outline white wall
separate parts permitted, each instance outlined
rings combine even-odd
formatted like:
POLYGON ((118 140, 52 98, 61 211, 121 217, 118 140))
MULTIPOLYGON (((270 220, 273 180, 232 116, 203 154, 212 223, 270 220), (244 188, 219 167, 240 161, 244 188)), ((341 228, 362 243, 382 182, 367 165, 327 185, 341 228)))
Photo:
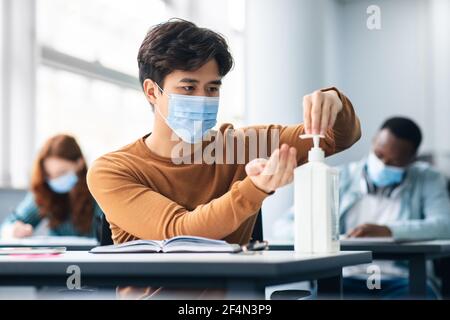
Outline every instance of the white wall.
POLYGON ((420 126, 425 137, 421 148, 421 153, 434 153, 437 157, 439 168, 450 176, 450 145, 447 141, 450 131, 448 124, 450 120, 450 59, 450 2, 446 0, 377 0, 347 0, 339 2, 342 25, 341 34, 343 46, 340 50, 341 62, 339 85, 351 98, 356 106, 363 125, 363 137, 360 143, 340 157, 336 157, 337 162, 359 157, 370 147, 372 137, 383 120, 392 115, 403 115, 413 118, 420 126), (366 8, 374 3, 381 8, 382 29, 372 32, 366 28, 366 8))
POLYGON ((406 115, 416 120, 425 133, 424 137, 423 150, 429 151, 433 147, 432 118, 429 112, 430 59, 430 52, 429 25, 427 19, 427 7, 425 1, 421 0, 369 1, 346 1, 342 3, 342 13, 341 20, 343 24, 341 38, 344 45, 341 49, 340 87, 350 96, 358 111, 359 116, 363 125, 363 137, 360 143, 346 154, 345 159, 362 156, 370 146, 372 137, 382 123, 387 117, 395 115, 406 115), (366 26, 366 8, 373 3, 381 7, 381 30, 368 30, 366 26))
MULTIPOLYGON (((269 123, 297 123, 301 121, 301 97, 315 89, 334 84, 350 97, 362 124, 363 138, 350 149, 329 159, 329 163, 334 165, 356 160, 365 155, 370 148, 372 138, 383 121, 390 116, 403 115, 415 119, 425 133, 421 152, 438 152, 441 168, 450 170, 450 145, 447 141, 450 134, 449 117, 450 85, 450 1, 443 0, 281 0, 249 0, 247 22, 247 90, 248 124, 269 123), (371 5, 378 5, 381 9, 381 30, 368 30, 366 23, 368 17, 366 10, 371 5)), ((292 204, 292 190, 289 186, 266 201, 263 207, 266 236, 270 236, 270 228, 274 219, 292 204)))
POLYGON ((450 42, 450 1, 446 0, 433 0, 430 11, 432 15, 431 23, 432 37, 431 35, 432 49, 432 64, 433 70, 432 93, 432 103, 434 114, 432 120, 434 128, 434 146, 437 156, 437 165, 450 176, 450 145, 449 141, 450 133, 450 42))

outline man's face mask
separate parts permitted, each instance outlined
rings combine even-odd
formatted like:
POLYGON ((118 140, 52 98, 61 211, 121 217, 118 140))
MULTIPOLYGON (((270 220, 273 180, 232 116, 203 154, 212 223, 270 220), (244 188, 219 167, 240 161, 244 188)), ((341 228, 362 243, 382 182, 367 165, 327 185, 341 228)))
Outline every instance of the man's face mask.
POLYGON ((158 106, 156 109, 166 123, 176 134, 180 138, 187 143, 194 144, 200 142, 203 138, 216 124, 220 98, 216 97, 195 96, 172 94, 167 94, 157 85, 160 90, 169 98, 168 111, 167 119, 162 115, 158 106))
POLYGON ((378 187, 384 187, 394 185, 400 183, 403 179, 406 169, 398 167, 390 166, 385 165, 372 151, 368 157, 367 164, 367 171, 369 179, 378 187))

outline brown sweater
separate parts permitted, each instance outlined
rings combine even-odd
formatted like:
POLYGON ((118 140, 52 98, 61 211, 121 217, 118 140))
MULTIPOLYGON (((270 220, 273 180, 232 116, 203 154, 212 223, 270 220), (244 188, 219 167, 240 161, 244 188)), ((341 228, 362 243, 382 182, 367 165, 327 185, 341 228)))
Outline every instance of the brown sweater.
MULTIPOLYGON (((117 151, 107 154, 96 160, 88 173, 87 180, 90 191, 104 212, 111 227, 114 243, 121 243, 137 239, 151 239, 160 240, 181 235, 192 235, 225 240, 231 243, 244 244, 250 240, 257 213, 268 194, 258 189, 246 175, 245 164, 174 164, 171 159, 158 156, 145 146, 145 137, 117 151)), ((342 93, 338 92, 343 104, 343 111, 338 115, 334 128, 328 132, 321 144, 327 156, 337 153, 353 145, 361 136, 360 125, 351 103, 342 93)), ((305 163, 311 145, 311 141, 299 139, 299 135, 304 133, 303 125, 289 126, 262 126, 234 129, 229 123, 220 127, 220 132, 232 132, 232 138, 246 133, 249 128, 258 130, 267 129, 278 129, 280 133, 280 146, 283 142, 298 149, 298 164, 305 163)), ((270 137, 266 137, 265 143, 270 143, 270 137)), ((247 138, 245 148, 249 147, 247 138)), ((338 90, 332 88, 324 90, 338 90)))

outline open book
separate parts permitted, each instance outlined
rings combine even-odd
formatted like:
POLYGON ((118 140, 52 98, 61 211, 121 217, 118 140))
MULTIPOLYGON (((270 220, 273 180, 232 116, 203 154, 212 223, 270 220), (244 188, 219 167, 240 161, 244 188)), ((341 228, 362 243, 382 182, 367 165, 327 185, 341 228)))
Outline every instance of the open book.
POLYGON ((94 248, 89 253, 164 253, 187 252, 202 252, 233 253, 241 251, 241 246, 237 244, 230 244, 225 241, 191 236, 181 236, 161 241, 153 240, 137 240, 115 245, 102 246, 94 248))

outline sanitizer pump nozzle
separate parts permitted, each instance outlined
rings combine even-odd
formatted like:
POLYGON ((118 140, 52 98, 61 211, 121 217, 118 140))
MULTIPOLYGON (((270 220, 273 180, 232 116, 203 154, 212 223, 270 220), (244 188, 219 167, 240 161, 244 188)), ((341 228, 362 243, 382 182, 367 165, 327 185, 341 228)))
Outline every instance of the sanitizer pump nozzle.
POLYGON ((299 137, 302 139, 313 139, 313 148, 309 151, 308 156, 308 160, 309 162, 318 161, 323 162, 325 158, 325 154, 323 150, 320 147, 320 139, 324 139, 325 137, 324 135, 314 134, 306 134, 299 137))

